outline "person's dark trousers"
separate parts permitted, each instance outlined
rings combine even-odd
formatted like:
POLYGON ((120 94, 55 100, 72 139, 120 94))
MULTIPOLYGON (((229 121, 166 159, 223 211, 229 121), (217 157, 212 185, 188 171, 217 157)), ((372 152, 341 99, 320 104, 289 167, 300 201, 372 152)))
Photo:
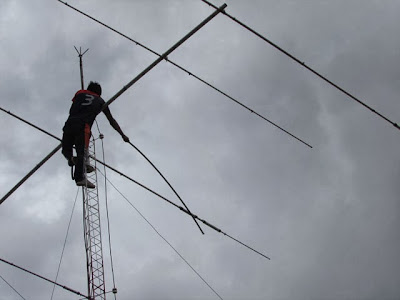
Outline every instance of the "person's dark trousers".
POLYGON ((85 124, 78 120, 68 120, 65 124, 63 129, 62 148, 62 153, 66 158, 69 162, 72 158, 73 154, 73 146, 75 145, 77 155, 77 159, 75 163, 75 167, 74 178, 76 182, 80 181, 84 179, 84 172, 83 168, 84 160, 85 134, 85 124))

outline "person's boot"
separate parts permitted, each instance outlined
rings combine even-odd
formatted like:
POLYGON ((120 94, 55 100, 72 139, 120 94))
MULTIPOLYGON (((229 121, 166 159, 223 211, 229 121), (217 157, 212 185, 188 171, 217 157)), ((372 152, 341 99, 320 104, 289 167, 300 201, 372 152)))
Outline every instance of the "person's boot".
MULTIPOLYGON (((75 156, 71 157, 68 161, 68 165, 72 167, 73 166, 75 166, 77 161, 77 157, 75 156)), ((95 171, 95 167, 94 167, 91 165, 90 164, 86 164, 86 173, 93 173, 91 172, 95 171)))
POLYGON ((87 164, 86 165, 86 173, 90 173, 94 171, 95 171, 95 167, 91 166, 93 165, 87 164))
POLYGON ((95 185, 88 180, 86 179, 88 178, 85 178, 81 180, 76 182, 76 185, 79 186, 84 186, 90 189, 94 189, 95 187, 95 185))
POLYGON ((68 159, 68 165, 71 167, 75 165, 75 157, 72 157, 68 159))

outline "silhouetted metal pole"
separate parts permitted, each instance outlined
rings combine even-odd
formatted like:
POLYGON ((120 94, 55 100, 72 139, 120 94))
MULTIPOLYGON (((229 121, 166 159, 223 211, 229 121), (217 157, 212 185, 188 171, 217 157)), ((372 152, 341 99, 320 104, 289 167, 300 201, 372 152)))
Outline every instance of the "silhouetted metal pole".
MULTIPOLYGON (((246 109, 253 114, 274 126, 280 130, 294 138, 312 149, 312 146, 303 140, 291 133, 287 130, 280 126, 276 123, 257 112, 253 109, 234 98, 200 77, 169 59, 166 59, 169 63, 181 70, 185 72, 190 76, 200 81, 206 85, 237 104, 246 109)), ((133 39, 119 31, 96 19, 80 10, 65 2, 60 0, 57 1, 64 4, 68 7, 101 25, 125 38, 134 43, 138 46, 158 56, 162 55, 139 42, 133 39)), ((222 11, 223 14, 227 15, 226 11, 222 11)))
POLYGON ((84 88, 84 84, 83 69, 82 56, 90 49, 88 49, 84 52, 82 54, 81 48, 78 50, 74 45, 74 47, 77 52, 79 56, 80 66, 80 71, 81 87, 82 91, 84 88))
MULTIPOLYGON (((264 116, 254 110, 231 96, 225 92, 224 92, 205 80, 201 78, 192 72, 179 65, 171 60, 167 59, 165 60, 181 70, 185 72, 189 75, 200 81, 237 104, 246 109, 250 112, 257 116, 266 121, 280 130, 291 136, 302 143, 311 148, 312 146, 290 132, 264 116)), ((131 38, 117 30, 111 27, 89 15, 78 9, 65 2, 58 0, 61 3, 81 14, 112 31, 123 37, 127 39, 144 49, 160 57, 162 55, 157 52, 151 49, 138 41, 131 38)), ((226 11, 222 11, 223 14, 227 15, 226 11)))
MULTIPOLYGON (((163 60, 170 54, 187 40, 200 29, 218 14, 228 6, 224 4, 221 6, 207 18, 203 21, 191 31, 175 44, 162 55, 158 58, 150 65, 132 80, 118 92, 106 102, 103 106, 103 111, 107 107, 135 83, 140 79, 159 63, 163 60)), ((194 217, 193 219, 195 222, 202 234, 205 234, 194 217)), ((186 205, 180 197, 178 197, 179 199, 189 212, 191 212, 186 205)))
MULTIPOLYGON (((307 65, 302 61, 279 46, 242 22, 225 12, 222 13, 235 22, 254 34, 293 60, 302 66, 307 69, 320 78, 338 90, 346 95, 353 100, 357 102, 378 116, 392 125, 397 129, 400 130, 400 126, 396 123, 391 120, 362 101, 358 98, 353 95, 318 72, 312 68, 307 65)), ((203 2, 214 8, 218 8, 215 5, 206 0, 200 0, 203 2)))
POLYGON ((62 145, 60 144, 52 151, 38 164, 22 179, 0 200, 0 205, 17 189, 31 176, 46 162, 60 149, 62 145))
MULTIPOLYGON (((159 194, 137 181, 128 176, 102 161, 92 157, 95 160, 107 168, 115 172, 125 178, 145 189, 151 193, 155 195, 172 205, 179 209, 193 218, 195 218, 203 223, 207 226, 216 231, 228 237, 260 255, 270 260, 270 258, 249 246, 227 234, 217 227, 202 219, 192 213, 184 208, 176 204, 172 201, 159 194)), ((15 117, 36 128, 54 138, 60 140, 60 139, 54 136, 42 129, 20 118, 13 114, 11 115, 15 117)))
POLYGON ((138 75, 125 86, 117 93, 113 97, 109 99, 103 107, 104 110, 108 106, 114 101, 129 88, 147 73, 153 68, 160 62, 165 59, 167 59, 167 56, 170 54, 181 45, 195 33, 200 29, 218 14, 224 10, 228 5, 224 4, 218 8, 218 9, 202 22, 186 35, 179 41, 163 54, 158 58, 149 66, 138 75))

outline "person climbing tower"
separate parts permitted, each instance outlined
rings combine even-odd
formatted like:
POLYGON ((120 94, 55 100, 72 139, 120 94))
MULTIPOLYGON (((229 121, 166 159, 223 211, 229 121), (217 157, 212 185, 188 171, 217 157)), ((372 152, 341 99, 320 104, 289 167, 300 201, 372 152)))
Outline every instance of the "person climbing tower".
MULTIPOLYGON (((101 97, 102 89, 99 83, 91 81, 86 90, 78 90, 72 100, 72 104, 69 112, 69 116, 63 128, 62 149, 62 153, 67 160, 70 167, 75 165, 74 178, 77 186, 85 186, 88 188, 95 188, 95 185, 87 179, 84 173, 85 154, 89 145, 89 141, 91 133, 91 127, 97 115, 102 111, 103 111, 111 126, 119 133, 125 142, 129 142, 129 138, 124 134, 116 120, 113 117, 108 107, 108 106, 103 110, 103 106, 105 102, 101 97), (73 148, 74 144, 76 151, 77 157, 73 157, 73 148)), ((86 172, 89 173, 94 171, 94 167, 86 162, 86 172)))

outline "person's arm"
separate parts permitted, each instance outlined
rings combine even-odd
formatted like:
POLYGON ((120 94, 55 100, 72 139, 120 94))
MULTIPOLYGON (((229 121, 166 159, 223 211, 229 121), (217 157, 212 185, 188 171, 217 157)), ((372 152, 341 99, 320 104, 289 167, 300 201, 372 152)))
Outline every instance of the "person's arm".
POLYGON ((108 107, 106 107, 103 111, 107 118, 110 124, 121 136, 125 142, 129 142, 129 138, 124 134, 116 120, 113 117, 108 107))

